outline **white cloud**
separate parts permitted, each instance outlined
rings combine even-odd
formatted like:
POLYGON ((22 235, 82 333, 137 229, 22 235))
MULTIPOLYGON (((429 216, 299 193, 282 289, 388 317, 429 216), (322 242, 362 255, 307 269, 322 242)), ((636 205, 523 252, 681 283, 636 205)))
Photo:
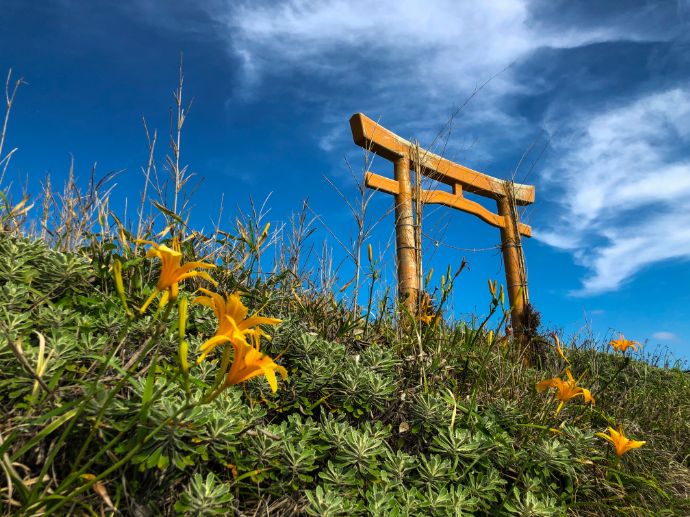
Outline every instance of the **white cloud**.
POLYGON ((530 15, 530 2, 523 0, 471 0, 460 2, 453 0, 383 0, 375 3, 365 0, 288 0, 280 2, 228 3, 225 8, 213 7, 211 15, 226 26, 235 52, 249 52, 261 57, 269 72, 276 67, 305 68, 328 72, 339 69, 339 64, 352 65, 352 55, 345 51, 357 51, 359 60, 375 59, 381 64, 397 63, 399 76, 413 70, 431 88, 434 83, 441 89, 460 84, 476 84, 540 47, 570 48, 589 43, 614 39, 644 39, 644 35, 628 27, 625 34, 615 28, 571 27, 567 30, 534 23, 530 15))
POLYGON ((568 129, 570 138, 559 138, 555 146, 559 163, 547 178, 549 186, 560 192, 563 215, 554 226, 537 237, 554 246, 573 250, 579 262, 591 270, 576 294, 591 295, 616 289, 638 272, 649 265, 668 259, 690 259, 690 156, 686 151, 690 145, 690 90, 673 89, 647 95, 625 106, 613 108, 592 117, 584 116, 574 121, 568 129))
MULTIPOLYGON (((393 125, 406 136, 416 136, 424 145, 431 141, 452 110, 488 79, 493 78, 462 114, 463 127, 483 127, 485 131, 481 149, 474 149, 476 158, 490 158, 488 148, 500 141, 515 141, 515 136, 525 132, 526 123, 522 118, 503 109, 506 96, 537 87, 517 80, 509 67, 524 60, 541 47, 570 48, 595 42, 646 37, 630 28, 570 26, 567 30, 533 22, 529 0, 466 0, 384 0, 377 2, 362 0, 287 0, 279 2, 216 2, 207 7, 209 14, 217 23, 232 52, 238 57, 248 81, 239 86, 239 95, 246 97, 248 91, 255 91, 260 77, 270 82, 297 74, 307 76, 298 82, 305 99, 322 103, 324 125, 330 127, 335 119, 340 126, 354 111, 364 111, 374 117, 384 114, 383 123, 393 125)), ((327 129, 320 145, 327 150, 350 139, 347 132, 335 133, 327 129)))
POLYGON ((674 341, 678 339, 677 335, 671 332, 665 331, 660 331, 653 333, 651 337, 656 340, 663 341, 674 341))

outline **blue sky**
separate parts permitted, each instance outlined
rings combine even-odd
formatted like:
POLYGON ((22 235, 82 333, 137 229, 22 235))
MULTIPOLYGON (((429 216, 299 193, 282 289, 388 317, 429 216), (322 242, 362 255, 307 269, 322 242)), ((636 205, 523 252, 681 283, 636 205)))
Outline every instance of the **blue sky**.
MULTIPOLYGON (((363 154, 352 142, 347 119, 361 111, 397 133, 430 146, 459 106, 463 106, 442 140, 445 156, 485 173, 536 185, 536 203, 524 211, 524 221, 533 226, 534 238, 525 243, 531 297, 547 325, 583 337, 589 328, 601 340, 616 332, 690 359, 690 1, 669 1, 393 1, 327 0, 166 2, 159 0, 109 2, 8 0, 0 11, 0 72, 10 68, 29 83, 18 94, 6 146, 17 148, 8 177, 35 192, 48 171, 56 182, 64 178, 73 154, 78 175, 86 180, 94 161, 101 173, 122 169, 115 199, 133 204, 143 183, 140 168, 148 159, 142 117, 160 133, 157 157, 162 163, 180 52, 184 53, 186 94, 194 99, 182 146, 183 163, 205 180, 195 198, 195 224, 210 226, 224 196, 226 227, 231 228, 234 209, 247 210, 249 194, 259 202, 271 193, 269 217, 279 229, 305 197, 331 230, 347 243, 355 229, 347 208, 324 176, 352 196, 355 185, 345 157, 357 176, 362 174, 363 154)), ((453 302, 458 316, 487 310, 486 278, 503 280, 498 231, 469 215, 429 206, 424 219, 424 264, 440 271, 466 257, 471 267, 461 278, 453 302)), ((380 222, 370 241, 393 268, 391 249, 392 217, 380 222)), ((370 206, 371 222, 386 213, 393 200, 377 193, 370 206)), ((313 238, 332 245, 336 261, 345 254, 325 229, 313 238)), ((391 176, 391 164, 375 159, 371 170, 391 176)), ((341 270, 342 283, 347 282, 348 265, 341 270)))

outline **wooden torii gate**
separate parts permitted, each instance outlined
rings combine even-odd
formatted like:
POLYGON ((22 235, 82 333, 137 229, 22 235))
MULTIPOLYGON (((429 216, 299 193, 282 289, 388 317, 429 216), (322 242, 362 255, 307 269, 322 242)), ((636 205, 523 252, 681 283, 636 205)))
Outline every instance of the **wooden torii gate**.
POLYGON ((438 155, 422 149, 381 126, 360 112, 349 118, 354 141, 358 145, 394 163, 394 180, 371 172, 366 173, 365 184, 369 187, 395 196, 395 211, 398 287, 399 295, 412 315, 416 312, 420 288, 419 255, 415 238, 415 217, 412 200, 426 204, 440 204, 473 214, 487 223, 500 229, 502 254, 504 260, 508 295, 511 308, 511 321, 515 334, 521 333, 524 327, 528 300, 528 295, 525 264, 520 235, 531 238, 531 227, 519 222, 516 205, 527 205, 534 202, 535 190, 533 186, 520 184, 492 177, 448 160, 438 155), (411 168, 428 177, 450 186, 453 192, 438 190, 413 190, 410 175, 411 168), (464 191, 496 200, 498 214, 488 210, 480 204, 463 197, 464 191))

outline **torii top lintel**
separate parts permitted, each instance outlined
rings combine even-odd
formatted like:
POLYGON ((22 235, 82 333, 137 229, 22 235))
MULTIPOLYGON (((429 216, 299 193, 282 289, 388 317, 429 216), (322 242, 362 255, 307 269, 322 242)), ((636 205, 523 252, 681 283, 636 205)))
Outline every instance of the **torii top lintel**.
MULTIPOLYGON (((395 134, 361 113, 356 113, 349 119, 354 142, 359 146, 369 150, 386 159, 394 162, 406 156, 413 162, 418 161, 424 175, 454 187, 461 186, 463 190, 479 195, 497 200, 506 196, 506 181, 492 177, 446 159, 438 155, 425 150, 419 151, 419 159, 411 156, 412 143, 395 134)), ((535 190, 533 186, 513 183, 512 186, 515 203, 519 205, 527 205, 533 203, 535 198, 535 190)))

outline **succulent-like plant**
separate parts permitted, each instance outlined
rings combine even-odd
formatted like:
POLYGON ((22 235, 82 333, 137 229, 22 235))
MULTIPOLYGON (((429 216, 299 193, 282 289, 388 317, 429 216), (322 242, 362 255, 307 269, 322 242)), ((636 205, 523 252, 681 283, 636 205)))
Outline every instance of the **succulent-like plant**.
POLYGON ((220 482, 213 472, 208 472, 205 478, 199 473, 194 474, 191 478, 189 483, 175 504, 174 508, 177 514, 181 515, 199 517, 209 517, 227 515, 233 513, 233 505, 234 497, 228 484, 220 482))

